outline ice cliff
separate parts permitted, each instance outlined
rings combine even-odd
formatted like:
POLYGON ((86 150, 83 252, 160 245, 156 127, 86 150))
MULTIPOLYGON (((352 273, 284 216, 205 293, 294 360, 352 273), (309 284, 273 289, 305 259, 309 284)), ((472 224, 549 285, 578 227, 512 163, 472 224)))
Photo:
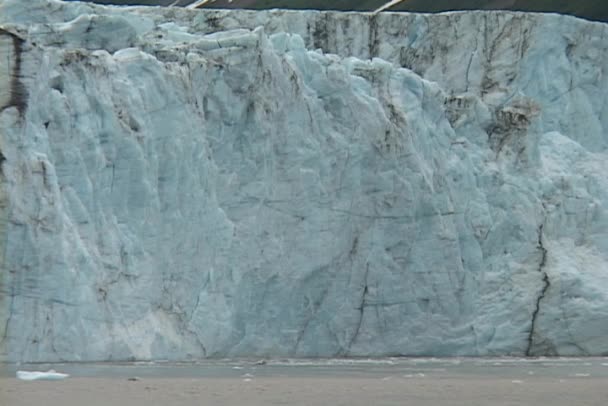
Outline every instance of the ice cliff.
POLYGON ((44 0, 3 0, 0 4, 0 350, 0 359, 14 361, 186 359, 233 356, 543 355, 608 355, 608 26, 564 16, 502 12, 471 12, 434 15, 341 13, 306 11, 233 11, 109 7, 44 0))

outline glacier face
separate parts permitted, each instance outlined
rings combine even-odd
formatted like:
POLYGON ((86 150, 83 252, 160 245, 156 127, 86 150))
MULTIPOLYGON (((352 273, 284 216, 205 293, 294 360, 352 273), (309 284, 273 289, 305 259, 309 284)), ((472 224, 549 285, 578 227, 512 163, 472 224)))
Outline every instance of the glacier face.
POLYGON ((0 6, 0 148, 2 160, 0 195, 1 260, 0 319, 1 359, 11 361, 137 360, 238 356, 527 355, 608 355, 608 82, 608 26, 564 16, 499 12, 446 13, 440 15, 198 10, 106 7, 48 0, 4 0, 0 6))

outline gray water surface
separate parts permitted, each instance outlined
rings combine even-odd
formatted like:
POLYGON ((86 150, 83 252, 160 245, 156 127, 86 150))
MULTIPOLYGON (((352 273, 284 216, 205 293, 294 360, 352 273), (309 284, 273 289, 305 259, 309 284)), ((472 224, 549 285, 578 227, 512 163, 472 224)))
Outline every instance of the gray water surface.
POLYGON ((51 369, 69 374, 73 377, 92 377, 125 379, 130 377, 149 378, 230 378, 257 377, 362 377, 379 378, 397 376, 409 378, 424 378, 435 379, 460 377, 524 379, 534 377, 565 378, 608 378, 608 357, 598 358, 542 358, 393 358, 371 359, 287 359, 265 360, 209 360, 187 363, 157 362, 25 364, 20 365, 10 364, 0 365, 0 377, 14 377, 17 370, 44 371, 51 369))

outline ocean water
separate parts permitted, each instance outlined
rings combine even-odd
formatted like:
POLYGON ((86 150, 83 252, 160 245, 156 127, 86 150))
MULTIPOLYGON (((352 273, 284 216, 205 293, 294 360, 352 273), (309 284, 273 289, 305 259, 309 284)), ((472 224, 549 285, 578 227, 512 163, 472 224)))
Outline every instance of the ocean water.
POLYGON ((44 371, 51 369, 69 374, 73 377, 94 377, 127 379, 131 377, 150 378, 233 378, 238 379, 256 377, 331 377, 388 378, 392 377, 437 379, 446 378, 501 378, 517 380, 534 377, 573 379, 598 378, 608 378, 608 357, 578 358, 554 357, 538 358, 392 358, 370 359, 275 359, 268 360, 236 359, 209 360, 185 363, 163 362, 127 362, 30 364, 0 364, 0 377, 14 377, 17 370, 44 371))

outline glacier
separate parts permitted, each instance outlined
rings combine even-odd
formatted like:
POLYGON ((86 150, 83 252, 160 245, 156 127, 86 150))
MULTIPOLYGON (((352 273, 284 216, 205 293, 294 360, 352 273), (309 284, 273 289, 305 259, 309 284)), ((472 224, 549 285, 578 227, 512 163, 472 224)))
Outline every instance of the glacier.
POLYGON ((3 0, 0 4, 0 360, 9 362, 191 360, 209 357, 270 357, 560 355, 608 355, 608 25, 560 15, 501 12, 457 12, 437 14, 208 10, 149 7, 115 7, 50 0, 3 0))

